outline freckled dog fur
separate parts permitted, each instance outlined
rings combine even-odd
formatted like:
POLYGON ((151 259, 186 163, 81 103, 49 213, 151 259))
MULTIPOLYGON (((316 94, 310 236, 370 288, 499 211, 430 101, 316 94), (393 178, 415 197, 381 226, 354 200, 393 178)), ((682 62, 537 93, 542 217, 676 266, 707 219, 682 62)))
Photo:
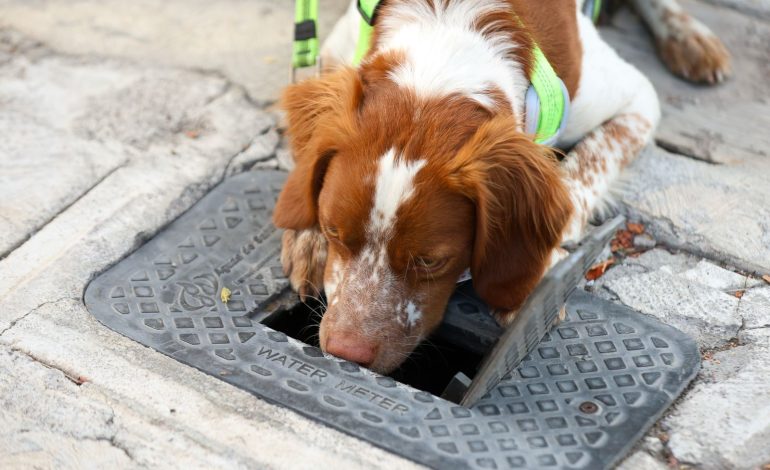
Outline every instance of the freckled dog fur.
MULTIPOLYGON (((620 58, 599 36, 593 23, 580 12, 581 4, 562 0, 385 0, 379 10, 371 48, 359 67, 351 68, 360 15, 353 2, 328 39, 321 54, 328 69, 321 77, 289 86, 282 97, 295 164, 277 203, 273 221, 285 230, 282 261, 293 286, 304 296, 325 292, 329 305, 320 325, 320 346, 326 351, 384 373, 396 368, 439 323, 459 275, 470 269, 476 291, 492 307, 499 322, 508 323, 548 268, 562 257, 561 243, 579 238, 591 213, 600 205, 620 173, 651 139, 661 114, 652 84, 635 68, 620 58), (556 146, 570 149, 560 161, 552 148, 537 144, 524 131, 524 98, 532 69, 534 43, 540 47, 567 88, 571 104, 569 118, 556 146)), ((634 1, 661 42, 677 37, 672 28, 678 5, 667 0, 634 1)), ((695 78, 708 76, 689 65, 682 69, 695 78)), ((727 74, 711 68, 714 81, 727 74)))

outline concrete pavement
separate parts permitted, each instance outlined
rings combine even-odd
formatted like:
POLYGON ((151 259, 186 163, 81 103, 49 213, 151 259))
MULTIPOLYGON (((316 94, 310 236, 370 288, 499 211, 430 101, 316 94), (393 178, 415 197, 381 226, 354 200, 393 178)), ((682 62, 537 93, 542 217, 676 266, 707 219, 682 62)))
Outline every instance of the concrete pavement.
MULTIPOLYGON (((87 282, 140 245, 227 175, 257 166, 281 166, 277 157, 284 156, 275 115, 267 108, 285 83, 292 2, 250 1, 109 1, 0 0, 0 128, 5 130, 0 149, 0 462, 9 468, 268 467, 410 467, 407 461, 261 400, 107 330, 87 313, 81 298, 87 282)), ((769 71, 770 7, 765 1, 716 0, 684 3, 726 40, 735 57, 736 78, 716 89, 691 86, 670 76, 659 64, 633 16, 622 13, 602 33, 652 78, 661 93, 664 115, 656 146, 647 150, 630 169, 619 207, 645 225, 657 248, 637 258, 628 257, 586 287, 603 296, 659 318, 695 336, 704 351, 704 367, 694 384, 625 462, 626 468, 662 468, 669 464, 710 468, 756 468, 770 461, 770 409, 765 398, 770 385, 770 288, 759 276, 770 273, 770 162, 767 152, 770 123, 770 93, 763 80, 769 71)), ((324 31, 346 4, 341 0, 324 0, 324 31)))

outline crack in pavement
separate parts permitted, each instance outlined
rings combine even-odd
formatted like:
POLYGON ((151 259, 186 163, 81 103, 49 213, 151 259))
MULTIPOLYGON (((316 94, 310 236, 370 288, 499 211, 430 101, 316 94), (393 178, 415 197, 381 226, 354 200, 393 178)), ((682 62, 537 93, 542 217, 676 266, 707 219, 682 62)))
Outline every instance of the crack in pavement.
POLYGON ((276 157, 276 152, 281 143, 279 138, 276 143, 267 155, 235 165, 235 162, 240 156, 245 154, 248 150, 254 146, 257 141, 267 138, 268 133, 273 129, 275 129, 275 126, 271 125, 257 133, 242 150, 230 158, 225 168, 224 177, 231 176, 248 170, 258 163, 264 162, 276 157))
MULTIPOLYGON (((113 407, 105 404, 109 409, 110 415, 105 422, 106 425, 111 427, 114 426, 115 428, 108 437, 83 437, 71 436, 77 440, 85 440, 99 442, 106 442, 126 455, 126 457, 134 463, 136 463, 133 456, 127 448, 117 440, 117 435, 120 430, 119 426, 115 424, 116 413, 113 407)), ((143 464, 142 467, 146 467, 143 464)))
POLYGON ((47 305, 54 304, 61 302, 65 300, 70 300, 77 301, 78 299, 74 297, 65 296, 51 301, 47 301, 43 302, 38 305, 14 320, 10 322, 8 327, 0 331, 0 337, 10 330, 18 323, 37 311, 47 305))
POLYGON ((36 362, 50 369, 56 370, 62 373, 67 379, 75 384, 75 385, 80 386, 87 381, 82 375, 71 372, 62 367, 38 357, 31 352, 16 346, 11 346, 10 351, 23 355, 36 362))
MULTIPOLYGON (((221 77, 224 81, 224 83, 220 90, 208 98, 203 102, 203 108, 218 100, 221 98, 236 86, 232 81, 225 77, 221 77)), ((207 75, 215 75, 210 73, 207 75)))
MULTIPOLYGON (((735 315, 741 319, 741 324, 738 329, 736 333, 736 338, 738 338, 741 332, 745 330, 746 324, 746 319, 739 313, 740 311, 741 304, 743 300, 743 296, 739 296, 734 313, 735 315)), ((744 294, 747 288, 749 277, 745 275, 742 288, 737 291, 744 291, 744 294)))
MULTIPOLYGON (((711 262, 711 263, 733 272, 750 277, 756 277, 760 275, 761 271, 742 264, 741 260, 728 259, 729 255, 719 253, 715 251, 711 253, 689 242, 684 242, 680 244, 676 242, 672 242, 671 238, 679 238, 675 235, 672 237, 665 237, 661 239, 655 237, 656 244, 656 248, 663 248, 671 254, 682 253, 711 262)), ((642 221, 647 228, 653 223, 661 221, 670 222, 666 219, 636 217, 642 221)))
POLYGON ((109 444, 116 449, 120 451, 130 460, 135 464, 134 458, 131 454, 128 449, 118 442, 116 438, 117 434, 117 429, 112 436, 106 437, 86 437, 74 438, 77 440, 82 440, 98 442, 105 442, 109 444))
MULTIPOLYGON (((124 429, 115 422, 116 413, 113 407, 101 400, 97 400, 98 405, 105 407, 110 411, 106 419, 98 419, 97 428, 82 427, 72 428, 58 426, 54 421, 44 425, 47 431, 57 435, 66 436, 76 441, 106 442, 111 446, 123 453, 130 460, 134 463, 134 457, 126 446, 118 440, 118 433, 124 429)), ((6 351, 19 357, 23 357, 34 363, 62 374, 68 380, 73 381, 71 375, 61 368, 40 359, 28 352, 16 347, 11 347, 6 351)), ((64 395, 75 400, 79 403, 83 402, 80 389, 69 389, 65 388, 60 392, 71 391, 64 395)), ((50 390, 58 390, 58 388, 51 388, 50 390)), ((81 384, 75 382, 77 386, 81 384)))

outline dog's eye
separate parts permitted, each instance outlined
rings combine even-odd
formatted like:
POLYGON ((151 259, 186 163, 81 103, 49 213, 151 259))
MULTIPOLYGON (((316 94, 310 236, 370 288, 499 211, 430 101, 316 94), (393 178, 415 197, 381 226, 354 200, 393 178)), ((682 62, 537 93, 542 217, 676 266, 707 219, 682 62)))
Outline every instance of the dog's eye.
POLYGON ((416 267, 422 270, 427 271, 433 271, 443 266, 447 259, 424 257, 420 256, 415 258, 416 267))

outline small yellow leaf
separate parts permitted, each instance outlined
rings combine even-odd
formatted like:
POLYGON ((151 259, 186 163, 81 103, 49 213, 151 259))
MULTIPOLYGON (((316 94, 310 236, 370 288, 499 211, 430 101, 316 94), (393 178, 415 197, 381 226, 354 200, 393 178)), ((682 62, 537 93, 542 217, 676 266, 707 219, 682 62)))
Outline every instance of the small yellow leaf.
POLYGON ((221 291, 220 297, 222 302, 226 304, 227 304, 230 299, 231 295, 231 291, 227 287, 223 287, 221 291))

